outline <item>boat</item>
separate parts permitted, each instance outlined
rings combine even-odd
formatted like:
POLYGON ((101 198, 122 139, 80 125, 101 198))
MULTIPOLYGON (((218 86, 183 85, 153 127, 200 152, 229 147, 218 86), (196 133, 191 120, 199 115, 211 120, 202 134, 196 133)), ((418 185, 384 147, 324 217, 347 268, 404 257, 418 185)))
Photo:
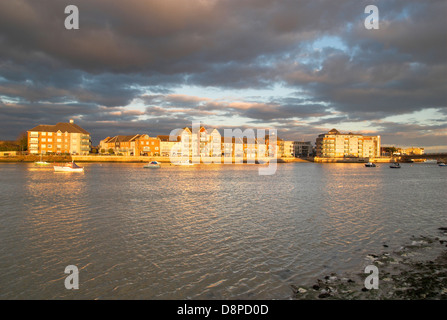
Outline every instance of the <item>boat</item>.
POLYGON ((446 163, 442 163, 442 162, 437 165, 439 166, 447 166, 447 164, 446 163))
POLYGON ((54 166, 55 173, 56 172, 84 172, 84 168, 79 166, 72 161, 71 163, 66 163, 65 165, 61 166, 54 166))
POLYGON ((160 163, 156 161, 152 161, 147 164, 142 167, 144 168, 160 168, 160 163))
POLYGON ((33 163, 38 166, 47 166, 51 164, 52 163, 50 163, 43 161, 38 161, 33 163))
POLYGON ((371 162, 369 162, 365 164, 365 167, 376 167, 376 164, 371 162))
POLYGON ((41 166, 47 166, 51 164, 47 162, 42 160, 42 152, 40 156, 40 161, 38 161, 34 162, 34 165, 41 166))
POLYGON ((393 163, 391 166, 390 164, 390 168, 401 168, 400 164, 396 162, 397 163, 393 163))
POLYGON ((195 164, 190 161, 192 160, 186 160, 179 162, 175 163, 176 165, 187 166, 191 166, 195 164))

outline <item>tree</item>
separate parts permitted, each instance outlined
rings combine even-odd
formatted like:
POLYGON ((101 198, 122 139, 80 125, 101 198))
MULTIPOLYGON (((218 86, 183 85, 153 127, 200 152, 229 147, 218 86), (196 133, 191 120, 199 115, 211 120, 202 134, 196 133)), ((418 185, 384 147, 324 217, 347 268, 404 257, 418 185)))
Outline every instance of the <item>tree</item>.
POLYGON ((109 154, 114 154, 114 151, 111 147, 108 151, 109 154))
POLYGON ((22 132, 21 132, 16 141, 16 144, 20 147, 20 151, 27 151, 28 149, 28 135, 26 131, 22 132))

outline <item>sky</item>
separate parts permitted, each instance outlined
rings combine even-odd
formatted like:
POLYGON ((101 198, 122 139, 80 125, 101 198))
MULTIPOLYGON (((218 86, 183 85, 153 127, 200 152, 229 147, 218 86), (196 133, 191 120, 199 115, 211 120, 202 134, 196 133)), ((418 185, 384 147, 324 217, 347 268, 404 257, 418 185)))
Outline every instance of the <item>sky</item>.
POLYGON ((276 129, 282 139, 315 142, 317 135, 336 127, 339 131, 381 135, 382 144, 404 147, 421 146, 428 152, 447 152, 447 1, 392 0, 374 1, 351 0, 335 1, 305 0, 48 0, 0 0, 0 140, 15 140, 20 133, 40 124, 53 124, 72 120, 91 133, 94 145, 109 135, 145 133, 154 136, 199 122, 207 127, 216 128, 222 133, 224 128, 276 129), (67 5, 76 5, 79 10, 79 29, 67 30, 63 24, 67 16, 64 12, 67 5), (365 8, 374 4, 379 10, 379 29, 365 29, 365 8))

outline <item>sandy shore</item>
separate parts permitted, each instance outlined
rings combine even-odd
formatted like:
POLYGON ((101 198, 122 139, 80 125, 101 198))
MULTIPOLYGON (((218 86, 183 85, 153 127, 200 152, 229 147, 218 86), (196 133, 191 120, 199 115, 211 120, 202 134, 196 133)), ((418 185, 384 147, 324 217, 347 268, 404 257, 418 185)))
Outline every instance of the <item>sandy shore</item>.
POLYGON ((365 257, 365 265, 376 265, 379 271, 379 289, 365 289, 365 279, 370 275, 365 273, 342 275, 332 273, 321 279, 317 279, 313 287, 305 287, 292 285, 293 299, 317 299, 370 300, 416 300, 427 299, 434 300, 447 299, 447 228, 443 227, 437 230, 437 236, 426 236, 412 237, 408 243, 396 251, 388 252, 386 244, 382 253, 370 254, 365 257))

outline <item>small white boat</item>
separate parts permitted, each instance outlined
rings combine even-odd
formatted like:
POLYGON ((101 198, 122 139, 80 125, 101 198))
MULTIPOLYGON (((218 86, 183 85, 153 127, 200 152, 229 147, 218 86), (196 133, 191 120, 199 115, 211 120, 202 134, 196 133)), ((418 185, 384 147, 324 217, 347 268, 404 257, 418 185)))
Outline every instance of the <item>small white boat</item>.
POLYGON ((47 166, 51 164, 52 163, 50 163, 43 161, 38 161, 33 163, 38 166, 47 166))
POLYGON ((390 165, 390 168, 401 168, 400 164, 398 163, 392 163, 394 164, 390 165))
POLYGON ((34 162, 35 165, 40 166, 47 166, 51 164, 47 162, 42 160, 42 152, 40 156, 40 161, 38 161, 34 162))
POLYGON ((192 160, 184 160, 186 161, 182 161, 174 164, 177 164, 175 165, 188 166, 192 166, 195 164, 190 161, 192 160))
POLYGON ((151 161, 151 162, 143 166, 143 168, 159 168, 161 167, 159 162, 155 161, 151 161))
POLYGON ((376 164, 371 162, 369 162, 365 164, 365 167, 376 167, 376 164))
POLYGON ((446 163, 442 163, 442 162, 437 165, 439 166, 447 166, 447 164, 446 163))
POLYGON ((63 166, 54 166, 54 171, 57 172, 84 172, 84 168, 79 166, 76 163, 75 165, 74 161, 70 163, 67 163, 63 166))

